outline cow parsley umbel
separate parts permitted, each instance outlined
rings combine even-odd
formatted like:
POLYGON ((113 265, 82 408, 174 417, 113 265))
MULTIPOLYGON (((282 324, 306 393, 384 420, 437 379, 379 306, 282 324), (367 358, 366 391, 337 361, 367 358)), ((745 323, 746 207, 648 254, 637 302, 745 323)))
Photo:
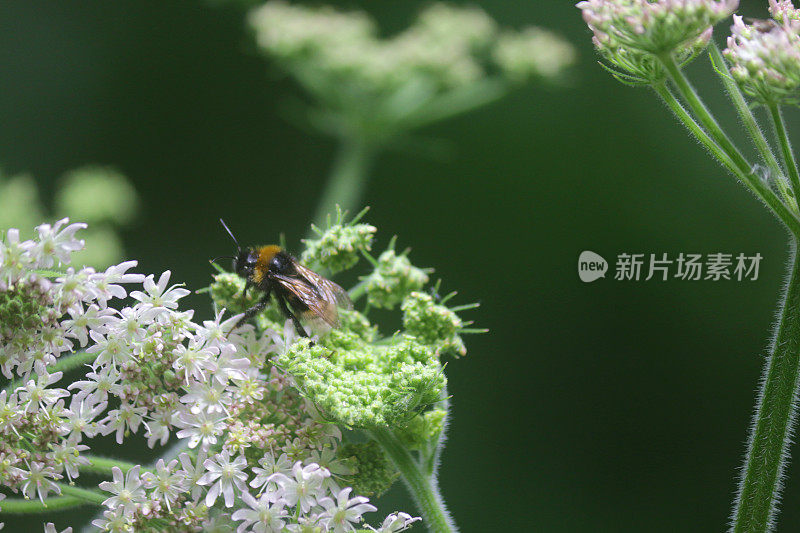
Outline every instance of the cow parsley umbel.
MULTIPOLYGON (((37 239, 21 240, 16 229, 6 231, 0 245, 0 369, 9 382, 0 393, 0 486, 24 497, 3 500, 4 512, 33 513, 91 503, 103 509, 92 523, 104 531, 208 531, 220 524, 236 523, 239 531, 303 531, 342 532, 365 528, 364 516, 377 511, 367 498, 386 491, 399 476, 408 482, 431 531, 454 531, 435 487, 435 469, 425 467, 438 457, 447 408, 443 358, 465 353, 460 335, 471 331, 444 302, 422 291, 429 278, 403 255, 393 255, 393 243, 378 261, 368 255, 376 229, 357 220, 345 223, 342 213, 316 240, 307 242, 307 258, 333 271, 355 267, 366 254, 374 268, 350 294, 366 311, 341 311, 342 327, 316 339, 299 338, 292 324, 270 305, 249 324, 236 325, 249 304, 241 295, 244 280, 220 271, 208 290, 218 311, 209 320, 196 320, 194 310, 182 309, 181 301, 190 291, 172 282, 169 270, 156 276, 137 273, 135 260, 113 265, 103 272, 70 266, 71 255, 84 246, 78 235, 87 226, 63 220, 37 227, 37 239), (124 447, 133 434, 140 434, 157 453, 151 466, 94 456, 88 438, 108 436, 124 447), (385 337, 369 319, 369 296, 377 289, 383 302, 399 303, 405 318, 403 331, 385 337), (94 487, 84 484, 84 471, 106 478, 94 487)), ((399 531, 419 520, 403 512, 388 516, 374 531, 399 531)))

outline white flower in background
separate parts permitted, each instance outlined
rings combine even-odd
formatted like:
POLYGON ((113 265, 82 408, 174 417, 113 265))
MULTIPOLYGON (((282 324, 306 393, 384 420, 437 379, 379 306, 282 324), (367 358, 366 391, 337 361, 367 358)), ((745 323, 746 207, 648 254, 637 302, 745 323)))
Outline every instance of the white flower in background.
POLYGON ((780 11, 777 6, 773 11, 784 22, 768 21, 756 21, 752 24, 746 24, 741 16, 734 16, 734 24, 724 54, 730 62, 730 71, 745 93, 762 103, 777 103, 794 100, 800 87, 800 21, 787 15, 787 3, 783 3, 780 11))

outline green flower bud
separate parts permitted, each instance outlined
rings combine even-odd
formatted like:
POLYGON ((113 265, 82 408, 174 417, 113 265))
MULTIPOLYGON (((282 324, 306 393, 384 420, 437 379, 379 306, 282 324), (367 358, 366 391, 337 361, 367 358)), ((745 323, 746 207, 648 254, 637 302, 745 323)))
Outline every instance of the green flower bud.
POLYGON ((416 413, 437 401, 447 382, 434 351, 409 337, 402 338, 394 344, 377 346, 367 343, 355 333, 344 330, 334 330, 317 344, 307 339, 300 339, 277 359, 277 365, 293 376, 302 392, 316 407, 322 416, 330 421, 350 427, 369 428, 397 426, 412 418, 416 413))
POLYGON ((373 496, 379 497, 389 489, 399 475, 392 463, 388 460, 377 442, 373 441, 368 442, 347 444, 338 448, 337 457, 344 459, 352 459, 355 464, 356 471, 354 475, 345 476, 344 480, 347 485, 351 486, 356 494, 372 497, 373 496))
POLYGON ((458 334, 463 324, 457 314, 446 307, 435 303, 431 295, 420 292, 412 292, 404 301, 401 307, 403 314, 403 325, 406 333, 415 337, 420 342, 426 345, 434 346, 438 352, 458 356, 466 355, 466 349, 462 340, 458 334))
POLYGON ((371 274, 365 278, 368 300, 370 304, 380 308, 392 309, 399 304, 412 292, 420 290, 429 280, 428 276, 425 271, 412 265, 409 260, 406 253, 396 254, 393 248, 394 240, 389 248, 380 255, 371 274))
POLYGON ((351 268, 357 264, 361 251, 370 251, 376 227, 368 224, 359 224, 358 220, 366 213, 366 209, 348 223, 344 223, 344 214, 337 205, 336 221, 331 226, 329 218, 327 230, 323 231, 312 225, 312 230, 319 235, 319 239, 308 239, 303 241, 307 249, 302 253, 301 261, 305 264, 327 269, 333 274, 351 268))
POLYGON ((409 449, 422 449, 437 438, 444 428, 447 412, 443 409, 439 408, 435 408, 425 413, 417 415, 403 428, 396 431, 398 436, 409 449))

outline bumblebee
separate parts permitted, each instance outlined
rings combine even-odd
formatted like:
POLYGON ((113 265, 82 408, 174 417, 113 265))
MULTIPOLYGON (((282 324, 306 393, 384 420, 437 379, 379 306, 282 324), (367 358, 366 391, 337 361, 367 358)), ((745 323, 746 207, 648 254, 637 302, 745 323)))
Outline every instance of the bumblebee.
POLYGON ((352 310, 352 303, 346 291, 335 283, 323 277, 299 263, 294 257, 277 245, 242 248, 234 235, 221 218, 221 224, 237 246, 237 254, 233 258, 233 271, 246 281, 243 297, 252 287, 263 293, 258 303, 248 310, 237 325, 253 317, 267 306, 273 295, 283 314, 292 321, 298 334, 307 337, 306 326, 314 333, 322 334, 331 328, 339 328, 338 307, 352 310))

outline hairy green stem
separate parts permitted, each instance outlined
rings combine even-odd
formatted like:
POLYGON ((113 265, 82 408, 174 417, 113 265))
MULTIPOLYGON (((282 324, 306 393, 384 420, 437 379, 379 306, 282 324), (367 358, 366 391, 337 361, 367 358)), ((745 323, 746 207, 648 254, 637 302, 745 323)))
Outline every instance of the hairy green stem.
MULTIPOLYGON (((113 467, 119 467, 123 473, 126 473, 137 465, 129 462, 113 458, 108 458, 91 455, 84 455, 83 457, 89 460, 89 464, 81 466, 81 472, 92 472, 98 474, 111 475, 113 467)), ((148 468, 141 467, 141 472, 149 471, 148 468)))
POLYGON ((96 490, 91 490, 82 488, 64 483, 57 483, 55 484, 58 485, 61 491, 62 495, 74 497, 83 500, 83 501, 97 505, 101 505, 108 497, 96 490))
POLYGON ((654 88, 692 133, 710 150, 713 155, 776 214, 795 236, 800 236, 800 220, 762 180, 725 134, 692 87, 671 54, 660 58, 661 59, 678 91, 699 121, 699 126, 678 102, 673 102, 674 96, 660 84, 656 84, 654 88), (719 156, 720 151, 725 154, 724 158, 719 156))
POLYGON ((334 213, 337 203, 343 211, 347 210, 354 214, 359 209, 367 179, 369 168, 377 148, 363 139, 354 136, 342 140, 332 171, 319 202, 313 221, 320 228, 325 228, 327 216, 334 213))
POLYGON ((702 101, 682 71, 672 54, 668 54, 660 57, 672 81, 700 123, 710 136, 725 152, 742 171, 747 171, 751 168, 748 162, 721 128, 711 113, 702 101))
POLYGON ((798 167, 790 143, 781 110, 778 105, 773 103, 768 106, 775 130, 776 137, 780 145, 784 163, 788 171, 789 177, 796 198, 800 194, 800 175, 798 175, 798 167))
MULTIPOLYGON (((51 375, 56 372, 67 372, 84 365, 93 362, 96 358, 96 354, 83 352, 79 352, 61 357, 53 364, 48 366, 48 371, 51 375)), ((18 387, 23 385, 23 379, 15 379, 8 384, 3 390, 10 392, 18 387)))
POLYGON ((781 482, 788 459, 788 452, 797 415, 796 401, 800 368, 800 264, 797 253, 797 242, 793 241, 790 276, 785 292, 782 311, 771 351, 766 360, 753 422, 748 439, 748 446, 738 492, 734 505, 731 531, 737 533, 755 533, 771 531, 780 496, 781 482))
POLYGON ((3 500, 0 503, 2 509, 1 515, 12 514, 37 514, 47 512, 54 512, 90 504, 91 503, 82 499, 71 496, 54 496, 46 499, 44 503, 37 499, 8 498, 3 500))
MULTIPOLYGON (((712 63, 729 95, 742 123, 745 127, 754 145, 770 171, 777 177, 783 175, 783 171, 753 113, 736 81, 730 76, 728 67, 716 42, 712 41, 709 47, 712 63)), ((777 183, 785 199, 789 197, 783 181, 778 179, 777 183)))
POLYGON ((443 500, 439 492, 435 475, 428 475, 424 466, 419 464, 390 429, 376 429, 370 431, 371 436, 379 443, 387 455, 398 469, 411 495, 422 514, 423 522, 431 533, 454 533, 458 531, 457 527, 447 511, 443 500))

